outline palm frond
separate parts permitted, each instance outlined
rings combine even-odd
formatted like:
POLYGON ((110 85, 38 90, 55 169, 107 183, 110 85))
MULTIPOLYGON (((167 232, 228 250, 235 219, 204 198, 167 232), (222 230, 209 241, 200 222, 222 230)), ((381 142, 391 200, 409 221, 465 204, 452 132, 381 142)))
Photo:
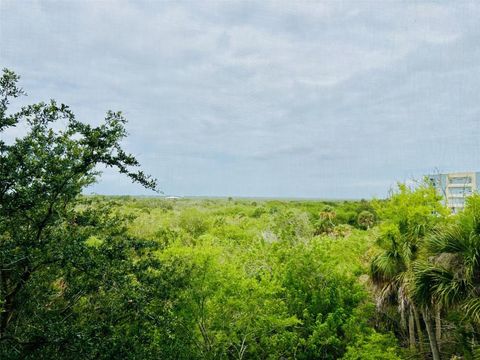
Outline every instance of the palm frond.
POLYGON ((416 303, 426 306, 436 303, 448 306, 457 303, 468 294, 469 286, 465 280, 456 276, 455 273, 443 267, 433 264, 425 262, 416 262, 413 266, 413 278, 411 284, 411 291, 412 297, 416 303))
POLYGON ((451 253, 461 253, 465 252, 468 248, 468 235, 463 228, 456 224, 440 229, 435 230, 431 236, 427 240, 427 245, 428 249, 432 254, 451 253))
POLYGON ((477 323, 480 323, 480 298, 478 297, 473 297, 468 300, 462 305, 462 308, 465 312, 466 317, 470 318, 471 319, 477 323))
POLYGON ((406 266, 405 262, 403 258, 399 252, 394 250, 386 250, 375 257, 371 263, 371 267, 370 269, 372 277, 372 280, 376 283, 388 282, 394 280, 397 275, 406 270, 406 266))

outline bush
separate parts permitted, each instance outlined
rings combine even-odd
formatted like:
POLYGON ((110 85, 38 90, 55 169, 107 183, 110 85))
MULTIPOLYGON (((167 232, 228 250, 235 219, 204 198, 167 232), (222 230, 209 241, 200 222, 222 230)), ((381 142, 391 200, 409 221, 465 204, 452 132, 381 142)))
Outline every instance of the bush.
POLYGON ((397 346, 396 340, 392 335, 386 334, 381 334, 374 332, 366 337, 362 337, 356 342, 354 346, 349 346, 347 351, 343 358, 345 360, 400 360, 401 358, 397 351, 398 347, 397 346))
POLYGON ((283 212, 279 212, 275 217, 272 225, 271 226, 273 231, 278 238, 284 240, 291 242, 307 239, 313 236, 313 230, 307 213, 291 210, 283 212))
POLYGON ((331 234, 332 235, 339 238, 341 237, 345 237, 351 234, 352 230, 352 228, 350 225, 346 224, 341 224, 336 226, 335 226, 332 231, 331 234))
POLYGON ((207 231, 208 227, 208 223, 205 214, 196 209, 192 208, 191 209, 187 209, 183 211, 180 215, 178 224, 180 228, 181 228, 193 236, 197 237, 201 235, 207 231))
POLYGON ((266 212, 264 208, 262 207, 258 207, 252 212, 251 217, 254 218, 260 218, 262 214, 263 215, 266 212))

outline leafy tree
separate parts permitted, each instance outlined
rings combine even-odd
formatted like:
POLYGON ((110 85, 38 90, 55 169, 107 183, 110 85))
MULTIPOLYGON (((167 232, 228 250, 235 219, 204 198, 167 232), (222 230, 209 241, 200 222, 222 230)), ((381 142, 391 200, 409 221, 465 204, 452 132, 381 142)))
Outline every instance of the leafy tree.
MULTIPOLYGON (((51 306, 71 285, 65 280, 76 274, 80 275, 87 265, 81 255, 91 251, 85 241, 85 235, 92 219, 83 223, 84 218, 79 209, 79 198, 83 189, 94 182, 98 176, 97 165, 103 165, 116 168, 134 181, 149 189, 157 189, 155 180, 132 168, 139 165, 136 159, 122 149, 120 142, 127 134, 125 128, 126 121, 121 113, 108 111, 104 123, 96 127, 77 121, 68 106, 53 101, 25 106, 16 112, 8 113, 9 101, 24 94, 23 90, 16 85, 20 77, 5 68, 0 79, 0 133, 13 126, 22 125, 27 131, 26 135, 11 142, 0 141, 0 348, 21 352, 27 349, 35 349, 54 342, 61 347, 64 334, 57 334, 54 339, 44 332, 45 328, 54 329, 50 323, 53 318, 61 322, 65 320, 53 315, 37 329, 31 322, 51 306), (65 124, 58 131, 58 122, 65 124)), ((74 306, 75 300, 75 295, 63 304, 65 311, 74 306)), ((116 243, 109 240, 103 244, 110 244, 113 262, 116 243)), ((112 223, 113 237, 116 228, 112 223)))
POLYGON ((178 223, 180 227, 188 233, 195 237, 202 235, 208 228, 208 223, 204 214, 195 208, 185 210, 180 214, 178 223))
POLYGON ((224 262, 220 247, 200 245, 196 247, 175 246, 163 252, 161 256, 162 263, 169 263, 175 260, 185 264, 191 269, 189 284, 178 296, 182 304, 177 323, 181 326, 180 332, 189 331, 195 345, 192 353, 203 359, 234 358, 265 358, 288 351, 288 346, 284 344, 290 333, 289 328, 299 324, 297 319, 288 314, 286 306, 280 296, 281 286, 267 279, 246 276, 240 265, 234 261, 224 262))
POLYGON ((290 313, 300 320, 302 326, 297 327, 297 346, 295 358, 300 359, 310 359, 314 358, 331 359, 340 358, 345 352, 348 342, 356 338, 355 330, 350 332, 346 325, 351 322, 356 315, 355 312, 365 299, 365 294, 355 278, 334 272, 331 265, 327 260, 323 248, 315 243, 299 244, 289 248, 279 247, 277 254, 279 263, 276 273, 285 291, 285 297, 290 313))
POLYGON ((307 214, 297 210, 288 210, 286 211, 280 211, 276 213, 272 220, 271 228, 276 236, 280 239, 289 243, 294 243, 300 241, 306 241, 313 235, 313 229, 307 214))
POLYGON ((400 360, 401 358, 399 355, 396 340, 392 335, 380 334, 376 332, 373 332, 367 336, 363 336, 356 341, 354 345, 348 346, 348 350, 342 359, 347 360, 400 360))

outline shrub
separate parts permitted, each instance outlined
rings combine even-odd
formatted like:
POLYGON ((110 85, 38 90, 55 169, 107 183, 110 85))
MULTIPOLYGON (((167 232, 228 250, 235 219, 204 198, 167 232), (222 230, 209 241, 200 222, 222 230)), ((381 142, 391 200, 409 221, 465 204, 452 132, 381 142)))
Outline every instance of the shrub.
POLYGON ((313 236, 313 230, 307 213, 291 210, 277 213, 271 226, 274 233, 278 238, 292 242, 304 239, 307 239, 313 236))
POLYGON ((178 224, 180 228, 181 228, 193 236, 197 237, 201 235, 207 231, 208 227, 208 223, 205 214, 194 208, 190 208, 192 209, 187 209, 183 211, 180 215, 178 224))

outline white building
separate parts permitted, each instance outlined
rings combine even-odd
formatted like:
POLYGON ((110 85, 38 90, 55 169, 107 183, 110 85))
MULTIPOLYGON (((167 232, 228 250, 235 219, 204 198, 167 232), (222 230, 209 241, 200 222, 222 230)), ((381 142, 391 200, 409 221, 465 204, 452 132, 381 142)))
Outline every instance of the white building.
POLYGON ((446 206, 451 209, 453 213, 457 213, 465 208, 465 198, 474 193, 479 191, 480 172, 463 172, 461 173, 453 173, 430 175, 428 176, 441 195, 444 197, 446 206))

